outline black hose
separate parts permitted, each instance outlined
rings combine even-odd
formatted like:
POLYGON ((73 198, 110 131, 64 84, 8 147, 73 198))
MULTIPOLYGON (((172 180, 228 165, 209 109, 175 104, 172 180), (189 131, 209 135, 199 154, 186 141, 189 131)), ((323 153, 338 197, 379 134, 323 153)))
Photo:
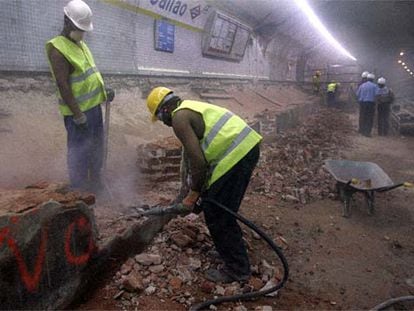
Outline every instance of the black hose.
POLYGON ((397 303, 410 301, 414 301, 414 296, 401 296, 403 297, 393 298, 388 300, 378 305, 371 309, 371 311, 377 311, 382 310, 391 306, 397 303))
POLYGON ((220 304, 226 302, 230 302, 242 300, 250 300, 258 297, 263 296, 276 291, 282 288, 285 284, 288 278, 289 274, 289 270, 287 261, 282 252, 282 251, 264 232, 253 223, 247 219, 240 215, 232 211, 228 208, 222 204, 212 199, 208 198, 204 198, 203 201, 211 203, 219 207, 240 221, 251 229, 258 233, 260 237, 266 241, 267 243, 278 256, 283 266, 284 272, 282 280, 278 284, 273 287, 266 290, 252 292, 248 293, 222 297, 215 299, 210 300, 194 305, 190 309, 190 311, 202 310, 212 305, 220 304))

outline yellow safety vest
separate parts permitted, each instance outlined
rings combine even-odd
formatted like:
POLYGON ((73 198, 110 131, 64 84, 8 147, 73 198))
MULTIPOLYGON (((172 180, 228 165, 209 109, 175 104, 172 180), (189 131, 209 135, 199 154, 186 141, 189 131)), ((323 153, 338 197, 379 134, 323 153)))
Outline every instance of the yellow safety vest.
POLYGON ((173 114, 182 109, 188 109, 200 113, 203 119, 205 126, 203 137, 199 142, 209 167, 209 178, 207 182, 207 189, 235 165, 255 146, 262 140, 262 136, 252 129, 247 123, 227 109, 207 103, 189 100, 184 100, 173 112, 173 114))
POLYGON ((331 83, 329 84, 328 84, 327 88, 327 92, 335 92, 336 88, 336 83, 331 83))
MULTIPOLYGON (((106 94, 102 77, 95 64, 92 54, 86 44, 82 41, 78 44, 75 43, 63 36, 57 36, 46 43, 47 56, 52 46, 60 52, 74 68, 73 72, 70 76, 70 84, 74 97, 82 112, 86 111, 100 104, 106 100, 106 94)), ((69 107, 63 101, 60 93, 58 89, 59 103, 59 110, 63 116, 68 116, 73 114, 69 107)), ((56 81, 52 70, 51 70, 53 76, 56 81)), ((49 64, 50 66, 50 60, 48 56, 49 64)))

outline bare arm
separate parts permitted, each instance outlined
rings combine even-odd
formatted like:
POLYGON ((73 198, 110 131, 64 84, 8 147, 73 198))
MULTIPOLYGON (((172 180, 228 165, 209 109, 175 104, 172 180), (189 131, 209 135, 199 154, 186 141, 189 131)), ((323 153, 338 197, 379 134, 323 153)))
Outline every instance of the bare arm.
POLYGON ((199 142, 199 140, 194 130, 192 123, 195 122, 202 122, 202 120, 194 120, 199 117, 195 112, 187 110, 180 110, 174 115, 172 124, 176 136, 182 143, 189 160, 190 164, 191 178, 192 182, 191 189, 200 193, 206 181, 207 171, 207 164, 199 142))
POLYGON ((59 91, 65 104, 68 105, 73 114, 75 118, 79 118, 82 114, 81 110, 76 102, 70 86, 69 79, 71 72, 71 65, 61 53, 56 49, 52 47, 49 53, 49 58, 59 91))

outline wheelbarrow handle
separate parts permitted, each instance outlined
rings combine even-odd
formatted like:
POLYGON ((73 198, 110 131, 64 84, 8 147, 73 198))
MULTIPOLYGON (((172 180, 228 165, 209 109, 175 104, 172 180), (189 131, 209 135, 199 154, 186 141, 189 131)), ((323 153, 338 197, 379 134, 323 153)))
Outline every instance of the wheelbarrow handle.
POLYGON ((384 187, 376 190, 376 191, 381 192, 382 192, 394 189, 402 186, 406 188, 414 188, 414 184, 409 182, 404 182, 402 183, 396 184, 392 186, 388 187, 384 187))

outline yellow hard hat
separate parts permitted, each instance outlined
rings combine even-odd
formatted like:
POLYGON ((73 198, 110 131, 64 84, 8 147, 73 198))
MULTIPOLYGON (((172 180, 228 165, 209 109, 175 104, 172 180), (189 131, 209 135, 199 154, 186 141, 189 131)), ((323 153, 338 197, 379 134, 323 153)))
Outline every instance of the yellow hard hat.
POLYGON ((152 122, 156 122, 157 120, 156 112, 159 106, 165 97, 167 95, 173 92, 169 89, 165 87, 155 87, 150 93, 147 98, 147 107, 150 113, 152 118, 152 122))

